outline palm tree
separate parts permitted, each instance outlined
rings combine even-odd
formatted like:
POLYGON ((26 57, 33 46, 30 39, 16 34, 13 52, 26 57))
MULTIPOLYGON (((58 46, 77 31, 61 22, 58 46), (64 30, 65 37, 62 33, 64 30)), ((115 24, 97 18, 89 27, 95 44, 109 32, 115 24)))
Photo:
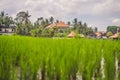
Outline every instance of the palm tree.
POLYGON ((49 20, 47 18, 45 19, 46 25, 49 25, 49 20))
POLYGON ((51 25, 54 21, 54 19, 51 15, 50 20, 51 25))
POLYGON ((98 30, 98 28, 96 26, 94 30, 96 33, 98 30))
POLYGON ((9 15, 4 13, 6 12, 2 11, 0 14, 0 25, 11 26, 9 25, 14 24, 13 18, 8 16, 9 15))
POLYGON ((40 26, 42 21, 43 21, 43 17, 37 18, 37 21, 35 23, 38 25, 36 26, 40 26))
POLYGON ((71 22, 69 21, 66 23, 69 25, 71 25, 71 22))
POLYGON ((77 18, 76 17, 73 21, 73 24, 77 24, 78 22, 77 18))
POLYGON ((24 24, 25 24, 25 33, 28 34, 29 32, 29 26, 30 22, 29 17, 32 15, 29 15, 28 11, 26 12, 22 11, 18 13, 16 19, 17 23, 24 24))
POLYGON ((56 23, 59 23, 61 21, 57 20, 56 19, 56 23))
POLYGON ((73 29, 78 31, 78 26, 79 28, 78 23, 78 21, 76 17, 73 21, 73 24, 74 28, 73 29))
POLYGON ((1 19, 1 24, 3 25, 4 24, 4 20, 5 14, 3 10, 0 15, 1 19))
POLYGON ((78 30, 79 34, 82 33, 83 28, 82 23, 81 21, 78 22, 79 28, 79 32, 78 30))

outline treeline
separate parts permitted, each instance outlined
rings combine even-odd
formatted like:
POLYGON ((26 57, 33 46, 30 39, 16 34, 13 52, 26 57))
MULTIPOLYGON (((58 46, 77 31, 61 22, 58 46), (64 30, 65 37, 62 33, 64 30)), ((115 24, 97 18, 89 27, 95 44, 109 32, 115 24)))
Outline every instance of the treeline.
POLYGON ((120 32, 120 26, 108 26, 107 29, 107 35, 110 36, 114 35, 115 34, 120 32))
POLYGON ((69 21, 65 24, 68 24, 70 27, 71 25, 71 27, 63 32, 61 30, 57 29, 49 28, 49 29, 45 27, 47 26, 54 23, 58 23, 60 21, 53 18, 55 17, 50 16, 52 17, 47 18, 41 17, 37 18, 35 22, 31 22, 30 19, 31 16, 28 11, 23 11, 19 12, 16 14, 16 18, 15 19, 12 17, 11 17, 3 11, 0 14, 0 25, 9 26, 9 27, 11 26, 15 26, 15 34, 20 35, 29 35, 37 37, 64 37, 70 33, 71 31, 75 31, 78 34, 82 34, 87 36, 88 35, 92 34, 92 33, 97 31, 97 28, 88 27, 87 23, 84 22, 84 23, 80 21, 79 22, 77 18, 76 18, 71 21, 69 21))

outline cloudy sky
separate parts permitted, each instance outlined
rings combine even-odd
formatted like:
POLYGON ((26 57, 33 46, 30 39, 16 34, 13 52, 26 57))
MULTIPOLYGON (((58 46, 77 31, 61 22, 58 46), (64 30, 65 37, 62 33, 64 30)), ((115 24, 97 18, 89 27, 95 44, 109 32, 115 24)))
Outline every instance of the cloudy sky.
POLYGON ((0 11, 4 11, 10 15, 10 16, 15 17, 17 13, 21 11, 26 11, 27 9, 32 16, 31 17, 32 22, 33 21, 37 20, 35 19, 42 16, 43 17, 50 18, 48 17, 52 16, 56 19, 59 19, 63 21, 71 21, 75 18, 79 18, 77 19, 83 22, 85 22, 90 26, 99 27, 97 28, 101 31, 105 31, 106 27, 109 25, 116 25, 120 26, 120 0, 0 0, 0 11))

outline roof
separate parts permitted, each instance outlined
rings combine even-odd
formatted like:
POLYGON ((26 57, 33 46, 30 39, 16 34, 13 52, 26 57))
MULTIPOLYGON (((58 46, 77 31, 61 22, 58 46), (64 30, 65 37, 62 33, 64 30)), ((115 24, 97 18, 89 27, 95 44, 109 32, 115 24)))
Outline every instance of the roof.
POLYGON ((95 35, 99 37, 99 36, 103 35, 99 32, 95 32, 95 35))
POLYGON ((67 36, 70 37, 75 37, 76 35, 77 34, 73 31, 67 36))
POLYGON ((55 24, 51 24, 46 27, 48 28, 53 28, 57 25, 55 24))
POLYGON ((117 33, 113 35, 108 38, 114 39, 119 37, 119 33, 117 33))
POLYGON ((69 25, 65 24, 65 23, 61 21, 55 24, 51 24, 48 26, 46 27, 49 28, 69 28, 69 25))
POLYGON ((56 24, 57 27, 66 28, 68 28, 70 26, 68 25, 63 22, 60 22, 56 24))
POLYGON ((6 26, 0 25, 0 28, 15 28, 15 26, 6 26))
POLYGON ((6 26, 0 25, 0 28, 8 28, 10 27, 6 26))

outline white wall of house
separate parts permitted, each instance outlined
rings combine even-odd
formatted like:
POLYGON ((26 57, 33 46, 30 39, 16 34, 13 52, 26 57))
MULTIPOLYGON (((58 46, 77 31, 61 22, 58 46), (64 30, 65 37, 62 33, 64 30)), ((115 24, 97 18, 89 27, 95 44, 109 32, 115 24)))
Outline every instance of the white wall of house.
POLYGON ((10 28, 0 28, 0 32, 6 33, 10 33, 14 32, 14 30, 10 28))

